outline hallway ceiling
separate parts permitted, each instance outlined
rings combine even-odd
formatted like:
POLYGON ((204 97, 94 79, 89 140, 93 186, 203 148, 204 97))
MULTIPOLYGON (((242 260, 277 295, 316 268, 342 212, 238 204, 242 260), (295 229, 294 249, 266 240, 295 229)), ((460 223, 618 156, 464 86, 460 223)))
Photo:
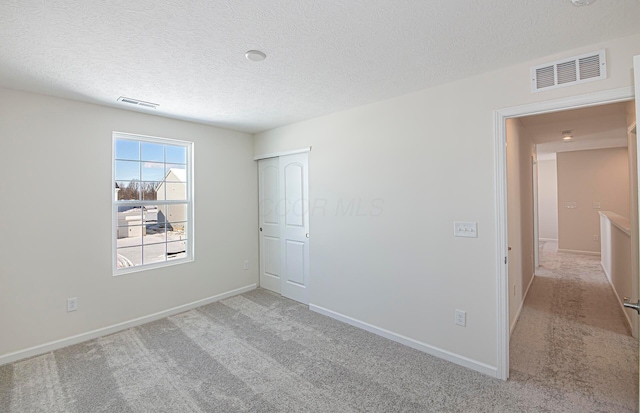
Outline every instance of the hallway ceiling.
POLYGON ((550 54, 639 32, 640 2, 636 0, 598 1, 587 7, 574 7, 569 0, 540 0, 531 2, 487 0, 481 2, 398 0, 330 0, 192 1, 118 0, 108 1, 64 0, 3 0, 0 4, 0 86, 142 111, 247 131, 255 132, 404 94, 550 54), (115 100, 123 96, 160 104, 156 110, 128 106, 115 100), (252 48, 267 53, 266 61, 250 63, 243 54, 252 48))
POLYGON ((617 103, 570 110, 524 117, 520 118, 521 122, 532 136, 534 143, 538 144, 542 143, 562 140, 562 132, 566 130, 572 130, 574 140, 588 139, 595 137, 615 137, 621 134, 626 138, 627 133, 626 116, 626 102, 617 103))
POLYGON ((627 118, 626 114, 627 102, 617 103, 523 117, 519 118, 525 128, 530 135, 534 143, 538 145, 539 159, 549 159, 546 155, 550 153, 611 147, 627 146, 627 118), (572 130, 573 141, 569 143, 562 142, 562 131, 572 130))

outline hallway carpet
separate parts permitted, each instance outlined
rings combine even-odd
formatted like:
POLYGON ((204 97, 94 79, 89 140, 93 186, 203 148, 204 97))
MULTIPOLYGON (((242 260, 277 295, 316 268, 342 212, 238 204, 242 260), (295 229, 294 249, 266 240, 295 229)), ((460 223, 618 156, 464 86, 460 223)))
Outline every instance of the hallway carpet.
POLYGON ((556 298, 553 285, 542 279, 534 284, 532 305, 528 302, 514 336, 514 368, 511 381, 503 382, 417 351, 310 311, 304 306, 260 289, 122 332, 0 367, 0 411, 9 413, 48 412, 325 412, 546 412, 634 411, 633 374, 634 341, 618 328, 613 331, 607 309, 593 310, 585 302, 593 297, 588 287, 569 287, 582 291, 579 309, 561 310, 565 295, 556 298), (560 338, 561 347, 551 348, 535 340, 560 338), (583 311, 596 313, 592 321, 583 321, 583 311), (619 380, 613 376, 623 373, 630 376, 619 380), (544 316, 552 323, 544 325, 544 316))
POLYGON ((541 250, 540 267, 526 299, 525 305, 511 339, 511 380, 527 386, 540 386, 545 388, 546 397, 558 397, 572 402, 574 411, 633 412, 638 411, 638 342, 631 337, 629 327, 610 285, 600 265, 600 257, 557 252, 555 243, 547 242, 541 250))

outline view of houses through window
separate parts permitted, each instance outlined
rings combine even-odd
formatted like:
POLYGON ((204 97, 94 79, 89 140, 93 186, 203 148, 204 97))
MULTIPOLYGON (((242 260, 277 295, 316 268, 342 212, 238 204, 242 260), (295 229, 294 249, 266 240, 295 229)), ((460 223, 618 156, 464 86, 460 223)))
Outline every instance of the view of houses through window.
POLYGON ((165 263, 191 257, 189 228, 191 204, 190 186, 188 170, 190 161, 190 143, 156 138, 141 137, 134 135, 114 134, 114 200, 115 270, 145 265, 165 263))

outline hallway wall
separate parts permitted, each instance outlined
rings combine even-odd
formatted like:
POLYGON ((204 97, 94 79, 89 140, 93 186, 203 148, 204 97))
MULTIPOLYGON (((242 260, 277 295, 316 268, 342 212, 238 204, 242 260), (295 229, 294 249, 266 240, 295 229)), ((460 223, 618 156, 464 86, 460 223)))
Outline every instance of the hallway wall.
POLYGON ((539 238, 550 240, 558 240, 558 217, 557 174, 557 162, 555 158, 551 160, 538 160, 538 210, 539 238))
POLYGON ((630 206, 629 189, 629 165, 627 148, 610 148, 583 151, 561 152, 557 154, 558 180, 558 248, 562 250, 591 252, 600 253, 600 228, 598 210, 611 211, 628 218, 630 206), (568 208, 566 203, 575 203, 575 207, 568 208), (593 203, 600 203, 599 209, 593 203))
POLYGON ((509 314, 511 330, 513 329, 523 302, 525 292, 531 281, 534 273, 533 212, 533 185, 532 156, 534 148, 531 138, 519 119, 507 119, 507 201, 508 229, 509 259, 508 269, 510 298, 509 303, 509 314))

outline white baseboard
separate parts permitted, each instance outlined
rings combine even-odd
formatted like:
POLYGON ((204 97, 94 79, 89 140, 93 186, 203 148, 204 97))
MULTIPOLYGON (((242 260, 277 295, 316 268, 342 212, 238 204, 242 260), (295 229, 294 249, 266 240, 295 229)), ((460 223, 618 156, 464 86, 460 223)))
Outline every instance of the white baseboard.
POLYGON ((0 366, 6 364, 50 352, 65 347, 83 342, 121 331, 183 312, 233 296, 238 295, 258 288, 256 284, 252 284, 231 291, 196 301, 152 314, 109 326, 76 335, 14 352, 5 354, 0 356, 0 366))
POLYGON ((575 250, 563 249, 559 249, 556 251, 561 252, 575 254, 588 255, 599 256, 602 254, 599 252, 589 251, 575 250))
POLYGON ((523 296, 518 310, 513 322, 510 327, 510 336, 512 335, 521 313, 527 296, 535 277, 535 272, 532 276, 523 296))
POLYGON ((559 241, 557 239, 549 238, 539 238, 539 241, 550 242, 555 242, 559 241))
POLYGON ((468 358, 421 342, 384 329, 353 318, 313 304, 309 304, 310 310, 351 325, 423 352, 448 361, 493 377, 497 377, 497 368, 468 358))
POLYGON ((623 304, 623 301, 619 295, 612 281, 611 280, 611 274, 608 273, 604 266, 600 263, 602 268, 605 273, 611 287, 616 297, 618 302, 627 322, 630 329, 633 333, 633 325, 628 313, 625 308, 623 304))

